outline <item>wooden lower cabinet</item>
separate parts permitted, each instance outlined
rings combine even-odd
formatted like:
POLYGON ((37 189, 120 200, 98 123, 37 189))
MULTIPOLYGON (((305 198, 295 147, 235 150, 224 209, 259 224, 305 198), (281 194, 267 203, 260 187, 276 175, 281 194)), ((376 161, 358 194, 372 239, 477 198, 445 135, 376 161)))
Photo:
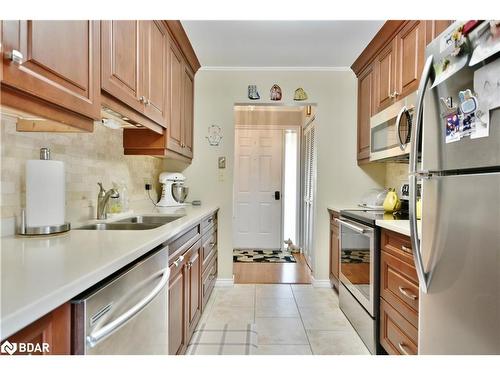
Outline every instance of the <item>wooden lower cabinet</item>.
POLYGON ((383 229, 381 235, 380 289, 380 342, 382 346, 389 354, 403 355, 418 354, 418 321, 419 299, 419 284, 412 253, 410 239, 406 236, 383 229))
POLYGON ((201 243, 201 239, 188 251, 187 260, 187 281, 188 285, 187 289, 188 295, 187 301, 188 307, 187 309, 188 313, 188 338, 192 335, 200 318, 202 309, 202 272, 201 249, 202 251, 201 243))
POLYGON ((214 286, 217 273, 217 256, 216 237, 217 231, 216 214, 204 219, 194 227, 187 230, 169 244, 169 251, 171 255, 170 263, 169 302, 169 354, 174 355, 184 354, 191 338, 203 312, 214 286), (210 226, 205 226, 208 222, 213 224, 210 226))
POLYGON ((332 286, 338 290, 339 284, 339 268, 340 264, 339 260, 340 254, 340 230, 338 222, 334 219, 338 219, 340 215, 338 211, 329 210, 330 218, 330 247, 329 276, 332 286))
POLYGON ((15 334, 9 337, 6 341, 16 345, 16 351, 11 354, 18 355, 67 355, 71 354, 71 308, 69 302, 57 308, 15 334), (27 353, 24 348, 28 349, 27 353))

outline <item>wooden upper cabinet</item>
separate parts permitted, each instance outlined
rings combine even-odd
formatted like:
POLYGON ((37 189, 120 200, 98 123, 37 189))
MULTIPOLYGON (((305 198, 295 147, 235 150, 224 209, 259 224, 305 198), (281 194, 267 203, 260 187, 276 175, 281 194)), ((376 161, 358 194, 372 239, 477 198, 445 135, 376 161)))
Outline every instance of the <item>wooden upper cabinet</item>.
POLYGON ((184 135, 183 146, 183 155, 189 158, 193 157, 193 130, 194 121, 193 123, 194 99, 194 75, 189 66, 184 65, 183 90, 183 131, 184 135))
POLYGON ((395 40, 391 40, 375 58, 374 64, 375 84, 375 96, 374 113, 377 113, 391 105, 393 103, 396 89, 396 63, 397 59, 396 54, 396 50, 397 46, 395 40))
POLYGON ((434 39, 437 37, 447 28, 454 22, 450 20, 427 20, 426 23, 426 44, 428 44, 434 39))
POLYGON ((358 118, 357 141, 357 155, 358 163, 369 161, 370 151, 370 118, 373 113, 374 93, 374 74, 372 65, 370 65, 362 72, 358 78, 358 118))
POLYGON ((121 20, 119 21, 101 21, 101 83, 102 89, 112 96, 136 110, 143 113, 145 108, 144 100, 140 100, 142 66, 141 47, 140 21, 132 20, 121 20))
POLYGON ((397 71, 395 95, 394 100, 399 100, 417 90, 421 73, 423 68, 426 43, 425 34, 425 21, 420 21, 409 21, 396 36, 397 54, 397 71))
MULTIPOLYGON (((99 72, 100 48, 99 32, 100 26, 98 21, 2 21, 2 42, 4 55, 2 85, 8 86, 55 105, 92 119, 100 119, 100 95, 99 72)), ((28 112, 31 108, 17 108, 28 112)))
POLYGON ((143 89, 141 93, 145 98, 145 115, 160 124, 165 125, 167 121, 167 102, 166 98, 167 86, 167 31, 164 25, 159 21, 141 21, 143 33, 143 45, 144 51, 142 55, 144 59, 143 71, 143 89))
POLYGON ((170 41, 168 49, 168 92, 167 96, 168 100, 168 104, 167 108, 169 115, 168 140, 167 148, 172 151, 182 154, 183 136, 182 113, 183 89, 183 72, 184 68, 182 55, 179 49, 176 45, 174 41, 170 41))

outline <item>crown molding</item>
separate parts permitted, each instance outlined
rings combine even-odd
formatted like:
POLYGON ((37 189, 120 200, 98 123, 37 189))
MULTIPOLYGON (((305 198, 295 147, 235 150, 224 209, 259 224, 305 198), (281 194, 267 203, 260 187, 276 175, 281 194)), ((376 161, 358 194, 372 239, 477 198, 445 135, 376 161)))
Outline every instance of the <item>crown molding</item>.
POLYGON ((288 67, 249 67, 242 67, 220 66, 203 66, 198 70, 203 71, 294 71, 301 72, 299 71, 314 72, 342 72, 351 71, 351 67, 288 67))

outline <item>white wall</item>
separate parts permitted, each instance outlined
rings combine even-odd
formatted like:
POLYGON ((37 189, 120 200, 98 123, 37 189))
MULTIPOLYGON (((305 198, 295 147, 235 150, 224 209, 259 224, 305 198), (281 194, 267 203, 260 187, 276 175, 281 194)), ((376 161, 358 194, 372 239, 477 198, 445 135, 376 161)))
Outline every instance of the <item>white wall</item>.
POLYGON ((233 103, 250 102, 247 98, 247 84, 257 84, 261 98, 260 102, 269 102, 269 89, 275 82, 281 86, 283 93, 282 103, 292 105, 294 89, 303 86, 309 97, 309 102, 317 104, 318 174, 315 263, 314 268, 314 278, 320 280, 328 279, 329 224, 327 206, 349 206, 358 201, 362 193, 371 187, 380 187, 384 183, 385 169, 380 165, 358 168, 356 161, 356 79, 351 71, 210 71, 199 70, 195 78, 194 149, 194 161, 185 171, 190 189, 190 199, 201 199, 203 203, 220 205, 219 219, 219 278, 232 278, 232 196, 234 149, 233 103), (208 127, 213 124, 220 126, 223 131, 223 140, 219 147, 209 146, 206 137, 208 127), (227 163, 222 179, 217 168, 217 156, 227 156, 227 163))

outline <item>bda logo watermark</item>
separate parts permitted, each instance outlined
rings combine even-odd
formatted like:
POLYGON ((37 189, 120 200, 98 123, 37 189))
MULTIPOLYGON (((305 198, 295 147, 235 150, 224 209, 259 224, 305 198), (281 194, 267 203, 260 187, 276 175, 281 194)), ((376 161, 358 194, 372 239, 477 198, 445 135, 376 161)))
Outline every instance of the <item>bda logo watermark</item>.
POLYGON ((0 353, 7 354, 11 355, 17 352, 20 354, 43 353, 47 353, 50 352, 50 345, 47 343, 12 343, 7 340, 0 346, 0 353))
POLYGON ((17 344, 15 343, 10 343, 7 339, 0 347, 1 354, 2 353, 6 353, 10 355, 11 355, 16 352, 17 348, 17 344))

